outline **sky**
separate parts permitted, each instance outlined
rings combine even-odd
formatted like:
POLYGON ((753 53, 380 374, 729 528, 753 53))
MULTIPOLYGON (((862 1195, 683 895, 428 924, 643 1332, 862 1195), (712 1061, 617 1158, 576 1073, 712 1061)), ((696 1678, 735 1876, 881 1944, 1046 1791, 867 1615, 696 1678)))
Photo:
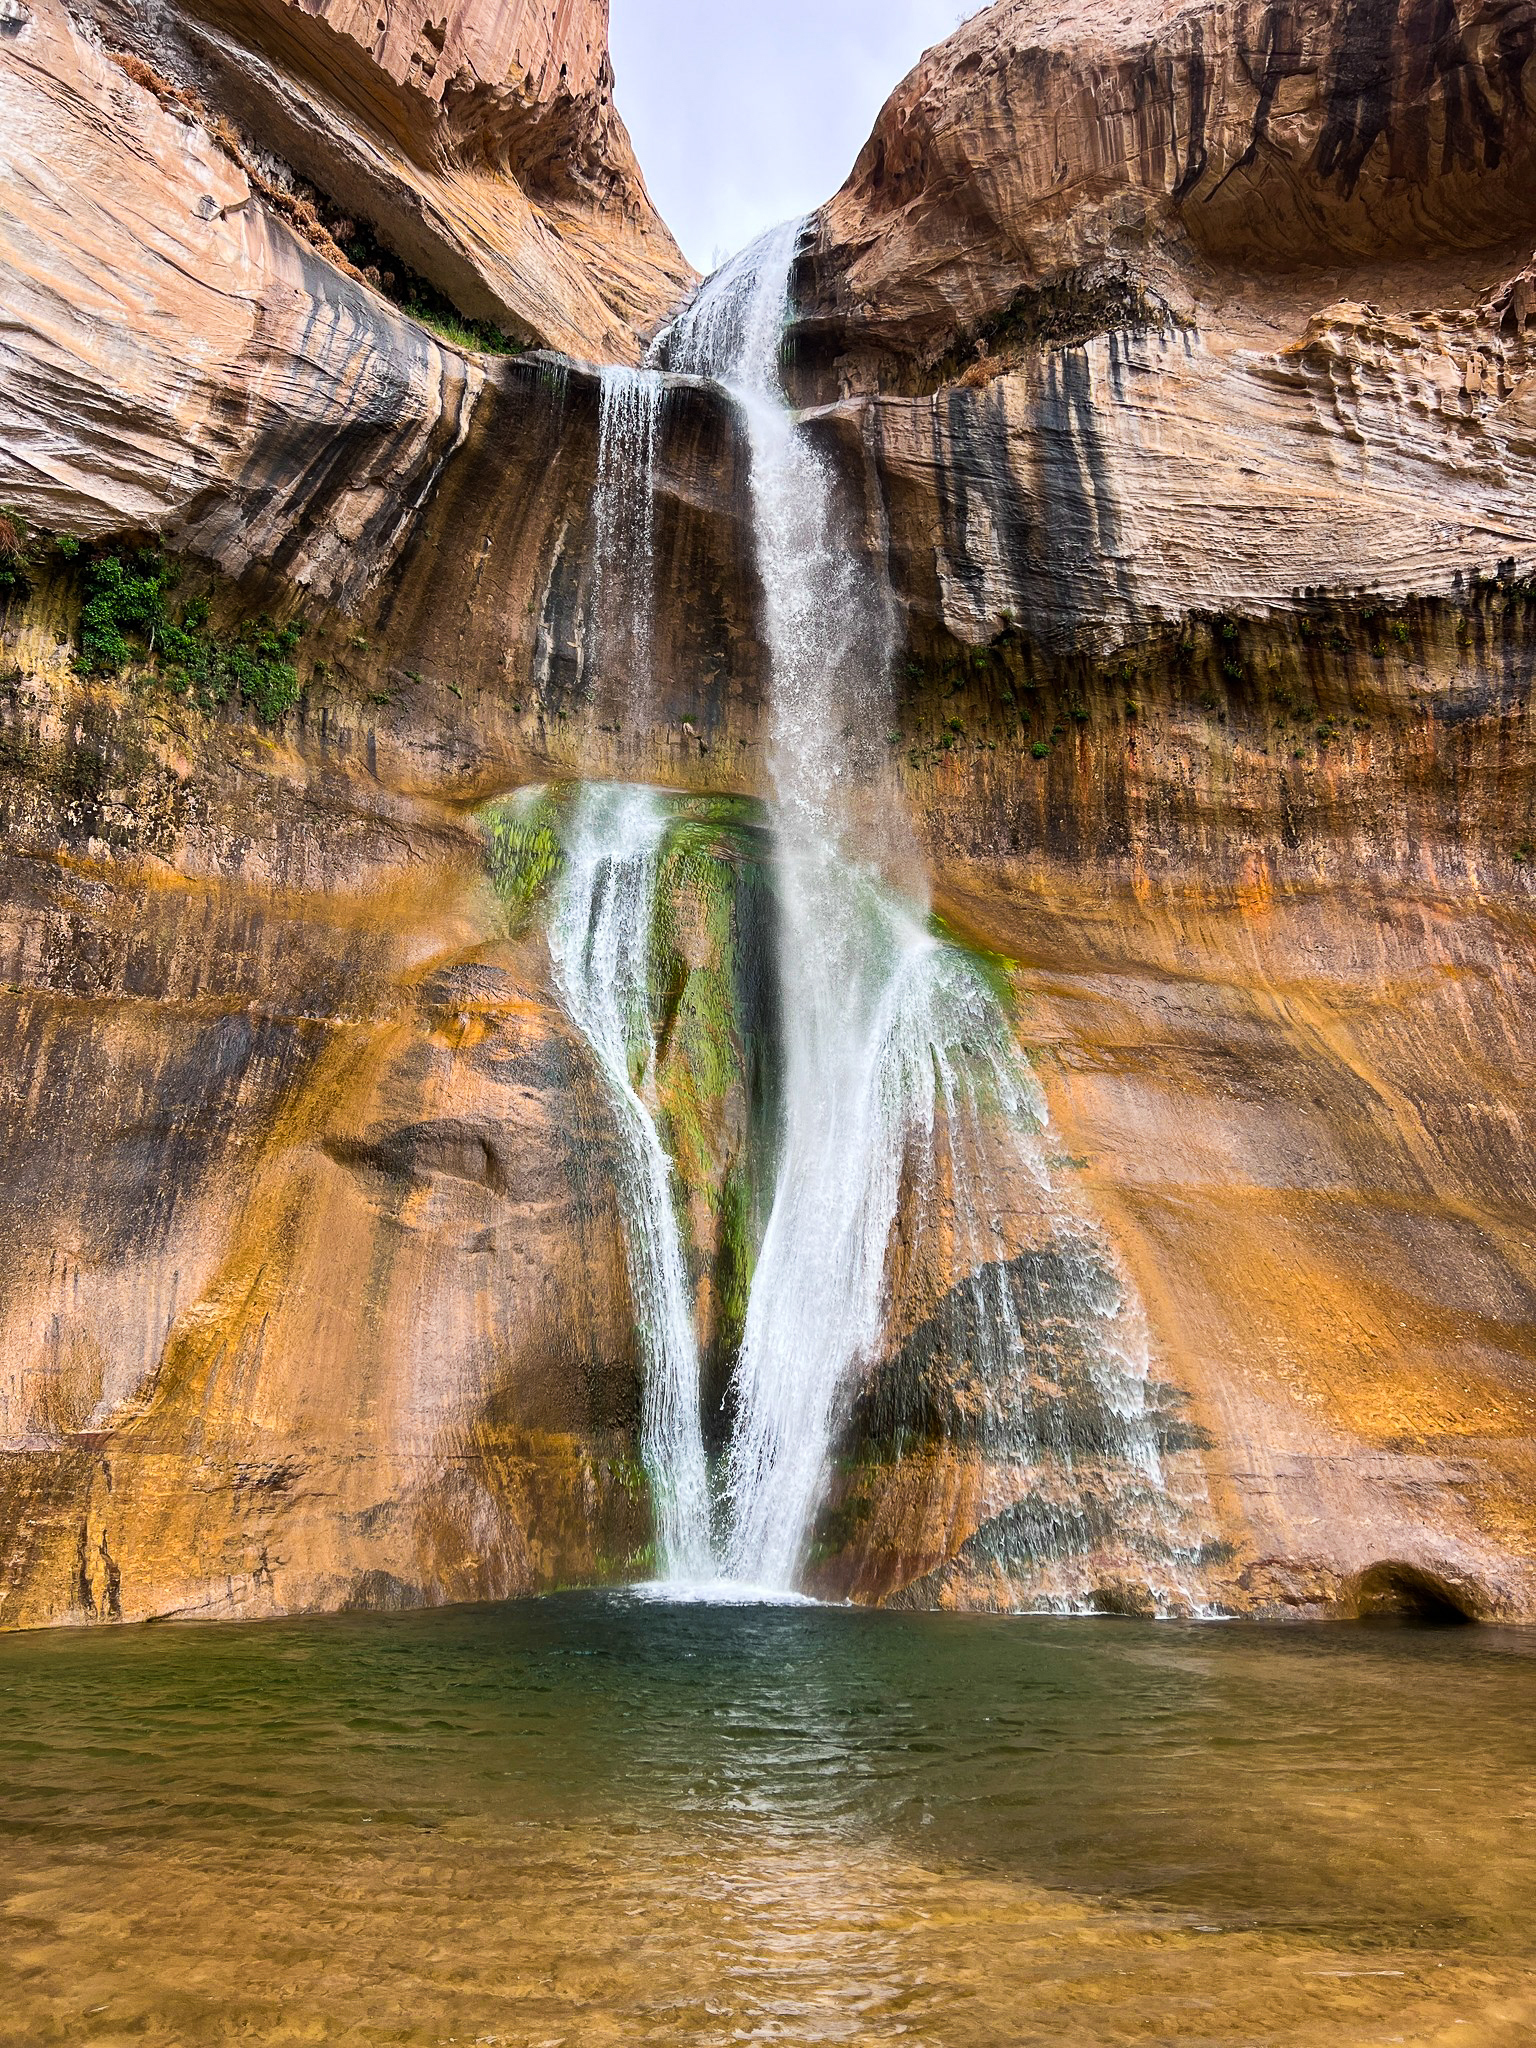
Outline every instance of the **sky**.
POLYGON ((611 0, 611 48, 617 80, 616 104, 630 131, 653 198, 691 262, 704 272, 779 221, 810 212, 843 184, 884 100, 922 54, 979 7, 956 0, 611 0))

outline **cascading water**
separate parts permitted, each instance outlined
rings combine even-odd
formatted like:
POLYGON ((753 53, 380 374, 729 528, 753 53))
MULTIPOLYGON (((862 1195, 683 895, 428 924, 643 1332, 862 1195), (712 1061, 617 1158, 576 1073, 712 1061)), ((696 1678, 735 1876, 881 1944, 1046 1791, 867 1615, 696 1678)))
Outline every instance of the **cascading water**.
MULTIPOLYGON (((714 1576, 709 1479, 700 1415, 701 1364, 688 1274, 675 1207, 673 1169, 644 1091, 654 1078, 656 1047, 651 1022, 649 975, 661 850, 668 820, 653 791, 594 784, 577 793, 562 835, 563 864, 548 923, 555 982, 562 1004, 591 1049, 612 1105, 619 1142, 619 1196, 644 1369, 643 1452, 655 1499, 659 1560, 665 1576, 690 1580, 714 1576)), ((665 385, 654 372, 609 369, 603 373, 595 505, 596 665, 603 674, 622 678, 630 710, 642 708, 649 690, 653 579, 654 455, 665 385)))
POLYGON ((649 966, 660 850, 668 818, 654 794, 644 788, 591 785, 579 793, 563 835, 563 867, 548 922, 557 991, 564 1007, 592 1050, 613 1109, 619 1142, 617 1179, 644 1370, 643 1452, 655 1496, 660 1560, 665 1575, 688 1580, 713 1576, 708 1473, 700 1419, 700 1362, 688 1276, 673 1200, 673 1169, 642 1091, 654 1073, 655 1045, 650 1018, 649 966))
MULTIPOLYGON (((922 1216, 946 1180, 953 1272, 938 1331, 974 1396, 965 1424, 990 1471, 988 1512, 1020 1540, 1003 1567, 1061 1559, 1104 1530, 1073 1467, 1085 1435, 1118 1510, 1165 1555, 1177 1554, 1148 1397, 1146 1368, 1113 1273, 1084 1228, 1053 1198, 1041 1144, 1045 1104, 984 977, 966 955, 932 936, 927 905, 891 887, 879 859, 899 807, 882 751, 890 651, 889 597, 840 542, 833 476, 781 394, 779 355, 800 223, 773 232, 711 279, 657 345, 669 369, 719 379, 736 399, 750 434, 752 498, 772 676, 771 813, 776 848, 785 1101, 775 1193, 750 1296, 737 1378, 737 1421, 728 1460, 725 1564, 729 1577, 788 1589, 802 1569, 842 1413, 886 1339, 893 1237, 904 1200, 922 1216), (1091 1430, 1080 1428, 1064 1386, 1038 1393, 1039 1331, 1065 1320, 1073 1329, 1091 1430), (1010 1179, 1034 1188, 1052 1249, 1021 1257, 1002 1215, 1010 1179)), ((1080 1592, 1065 1574, 1049 1596, 1067 1605, 1080 1592)))
POLYGON ((590 615, 595 643, 589 657, 600 677, 619 680, 624 711, 632 721, 644 711, 650 694, 655 571, 654 547, 655 469, 658 430, 665 401, 665 380, 653 370, 607 367, 601 373, 597 483, 593 504, 594 530, 593 594, 590 615))
POLYGON ((929 941, 919 919, 896 911, 854 835, 854 811, 871 778, 861 749, 870 730, 871 686, 883 673, 889 628, 872 614, 851 553, 835 544, 831 482, 815 450, 790 416, 779 390, 778 355, 799 224, 789 224, 737 259, 708 284, 663 342, 671 368, 719 378, 738 401, 751 437, 753 503, 774 691, 770 763, 780 907, 779 962, 784 1043, 784 1121, 779 1178, 751 1293, 738 1376, 738 1420, 729 1460, 729 1573, 770 1586, 794 1582, 823 1480, 839 1391, 854 1360, 871 1352, 881 1335, 884 1267, 901 1166, 896 1038, 929 941))
MULTIPOLYGON (((667 369, 719 380, 738 404, 751 444, 751 495, 772 685, 769 810, 776 919, 780 1106, 772 1199, 747 1300, 723 1472, 711 1476, 700 1412, 702 1367, 672 1167, 648 1099, 657 1093, 650 953, 669 810, 652 791, 592 786, 569 806, 549 932, 557 991, 592 1051, 612 1103, 619 1140, 619 1190, 645 1370, 644 1451, 654 1490, 662 1571, 671 1582, 792 1590, 805 1565, 841 1431, 866 1445, 947 1444, 973 1471, 972 1538, 962 1554, 971 1595, 1045 1606, 1101 1605, 1106 1595, 1161 1608, 1192 1605, 1182 1518, 1166 1487, 1159 1442, 1177 1440, 1151 1389, 1137 1318, 1095 1229, 1056 1194, 1045 1150, 1045 1101, 980 962, 935 934, 888 749, 891 606, 888 585, 847 545, 836 476, 780 391, 778 362, 799 225, 787 225, 712 278, 657 345, 667 369)), ((667 381, 657 369, 603 373, 589 649, 590 673, 638 724, 650 708, 656 570, 654 465, 667 381)))

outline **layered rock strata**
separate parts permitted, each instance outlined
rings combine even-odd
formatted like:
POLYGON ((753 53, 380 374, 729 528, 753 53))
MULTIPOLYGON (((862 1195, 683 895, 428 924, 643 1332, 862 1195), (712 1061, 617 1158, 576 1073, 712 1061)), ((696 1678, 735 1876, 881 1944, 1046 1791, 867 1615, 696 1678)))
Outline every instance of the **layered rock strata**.
MULTIPOLYGON (((333 254, 327 228, 345 244, 361 229, 390 278, 417 274, 469 319, 503 329, 515 341, 618 361, 629 360, 693 276, 652 204, 614 101, 605 6, 392 6, 384 10, 299 4, 299 0, 242 0, 238 6, 140 8, 102 0, 78 17, 74 49, 51 50, 37 85, 53 103, 29 122, 59 132, 84 116, 75 68, 91 68, 77 44, 81 33, 100 43, 183 124, 210 133, 218 152, 253 174, 268 202, 296 189, 319 244, 333 254)), ((62 7, 35 10, 43 24, 62 22, 62 7)), ((14 40, 38 64, 30 29, 14 40)), ((220 208, 234 210, 244 202, 219 192, 220 208)))
MULTIPOLYGON (((1371 1566, 1395 1557, 1402 1585, 1478 1613, 1526 1612, 1531 1597, 1532 1205, 1526 1169, 1532 1054, 1525 963, 1531 930, 1530 300, 1533 9, 1523 6, 1052 8, 1017 0, 984 13, 924 62, 889 103, 848 185, 819 217, 802 266, 795 374, 857 466, 881 479, 868 514, 906 605, 904 764, 945 910, 1025 967, 1026 1019, 1070 1159, 1147 1300, 1157 1353, 1195 1398, 1224 1526, 1241 1530, 1226 1585, 1232 1604, 1372 1605, 1371 1566)), ((955 1553, 951 1521, 929 1514, 935 1562, 955 1553)))

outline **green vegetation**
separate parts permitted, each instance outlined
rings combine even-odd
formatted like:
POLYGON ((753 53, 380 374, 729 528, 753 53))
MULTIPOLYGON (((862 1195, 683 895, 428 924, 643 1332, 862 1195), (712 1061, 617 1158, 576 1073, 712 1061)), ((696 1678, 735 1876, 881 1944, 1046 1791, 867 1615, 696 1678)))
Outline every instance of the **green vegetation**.
POLYGON ((14 600, 26 601, 35 587, 34 572, 46 570, 50 557, 66 565, 74 562, 81 552, 82 543, 74 536, 53 536, 33 527, 17 509, 0 506, 0 609, 14 600))
POLYGON ((343 220, 331 222, 329 230, 349 261, 379 290, 408 316, 457 347, 479 353, 513 355, 522 353, 526 345, 491 322, 469 318, 443 293, 385 248, 368 225, 343 220))
POLYGON ((718 1293, 717 1347, 724 1358, 733 1358, 739 1351, 744 1333, 752 1279, 755 1272, 758 1226, 750 1165, 740 1158, 728 1166, 721 1188, 718 1245, 715 1276, 718 1293))
POLYGON ((713 1211, 725 1195, 722 1178, 729 1168, 726 1099, 745 1088, 746 1058, 737 1003, 736 969, 740 942, 738 891, 747 878, 750 850, 738 831, 750 814, 737 799, 685 800, 666 837, 658 881, 652 942, 652 1010, 658 1022, 657 1096, 667 1122, 681 1189, 703 1191, 713 1211))
POLYGON ((76 667, 86 676, 109 677, 138 662, 149 666, 174 688, 189 692, 205 710, 235 702, 253 709, 265 724, 275 725, 299 702, 303 687, 291 658, 306 627, 301 619, 279 627, 265 616, 220 635, 210 627, 210 600, 201 596, 174 610, 169 597, 180 576, 180 567, 148 548, 127 556, 108 554, 93 557, 84 569, 76 667))
POLYGON ((694 1263, 711 1258, 716 1289, 714 1351, 717 1361, 729 1360, 739 1346, 759 1238, 758 1189, 746 1128, 756 1113, 753 1094, 763 1086, 764 1056, 753 1035, 757 1025, 742 974, 759 944, 769 913, 763 869, 761 809, 748 799, 720 796, 674 797, 659 864, 650 947, 650 1029, 655 1061, 651 1077, 664 1142, 675 1164, 679 1226, 694 1263))
POLYGON ((825 1508, 818 1519, 812 1539, 809 1561, 813 1566, 830 1562, 854 1545, 875 1512, 876 1498, 868 1493, 851 1491, 836 1505, 825 1508))
POLYGON ((487 322, 467 319, 445 303, 438 305, 415 293, 402 304, 406 314, 451 343, 468 351, 491 354, 512 355, 522 353, 522 346, 499 328, 487 322))
POLYGON ((488 843, 492 879, 506 911, 509 930, 518 935, 526 929, 563 864, 558 825, 564 796, 559 791, 535 788, 491 806, 483 815, 488 843))
POLYGON ((303 689, 292 656, 306 627, 301 619, 280 626, 263 617, 220 634, 210 625, 211 601, 203 595, 176 609, 170 597, 181 568, 154 550, 96 551, 72 536, 44 534, 13 510, 0 510, 0 604, 33 595, 38 577, 62 570, 78 577, 81 598, 75 664, 81 675, 104 679, 135 665, 194 698, 207 710, 232 702, 252 708, 265 723, 276 724, 299 700, 303 689))
MULTIPOLYGON (((631 1080, 653 1105, 664 1144, 676 1165, 674 1192, 682 1240, 696 1266, 712 1263, 715 1286, 715 1356, 727 1359, 739 1344, 759 1235, 758 1194, 745 1128, 772 1087, 770 1057, 756 1039, 752 963, 758 957, 768 914, 761 858, 761 812, 756 804, 734 797, 690 796, 668 798, 668 826, 661 846, 646 953, 647 999, 626 1022, 631 1080)), ((543 916, 563 865, 564 814, 573 790, 559 786, 521 792, 482 811, 491 875, 512 933, 521 935, 543 916)))
POLYGON ((0 607, 17 597, 24 598, 31 593, 32 585, 28 572, 30 557, 28 524, 20 514, 5 508, 0 508, 0 607))

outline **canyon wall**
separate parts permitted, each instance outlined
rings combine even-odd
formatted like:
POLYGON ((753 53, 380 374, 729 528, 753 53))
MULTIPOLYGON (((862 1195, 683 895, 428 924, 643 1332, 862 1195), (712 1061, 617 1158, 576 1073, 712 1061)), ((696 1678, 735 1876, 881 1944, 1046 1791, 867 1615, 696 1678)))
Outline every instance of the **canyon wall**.
POLYGON ((72 13, 57 0, 30 1, 3 30, 10 226, 23 238, 54 236, 57 210, 79 215, 78 254, 86 269, 109 256, 133 334, 165 291, 157 266, 186 241, 196 259, 181 276, 186 299, 171 310, 194 339, 204 331, 196 287, 268 312, 282 304, 261 233, 281 223, 372 294, 432 307, 501 335, 506 345, 555 347, 577 355, 628 362, 693 276, 653 207, 613 100, 604 7, 447 7, 331 8, 268 0, 218 7, 101 5, 72 13))
POLYGON ((1532 859, 1530 299, 1533 9, 1519 5, 1061 9, 1015 0, 973 20, 897 90, 847 186, 820 215, 802 263, 795 371, 801 394, 881 483, 870 509, 905 603, 902 764, 945 912, 1020 964, 1025 1023, 1073 1170, 1137 1280, 1161 1359, 1209 1432, 1212 1494, 1234 1545, 1226 1596, 1234 1606, 1357 1605, 1445 1592, 1468 1611, 1528 1612, 1532 1586, 1533 1216, 1530 1172, 1532 859))
MULTIPOLYGON (((580 362, 459 347, 390 302, 330 234, 345 207, 468 318, 579 356, 628 360, 688 277, 651 210, 616 118, 596 11, 460 10, 438 34, 424 11, 264 6, 88 17, 32 0, 0 32, 0 144, 15 200, 0 223, 0 507, 36 527, 2 621, 7 1244, 0 1368, 0 1625, 180 1612, 237 1614, 478 1596, 632 1572, 651 1535, 635 1450, 637 1367, 598 1091, 551 998, 540 944, 492 887, 480 809, 517 786, 584 775, 753 797, 764 788, 763 662, 740 438, 718 393, 675 379, 658 447, 658 701, 643 728, 593 678, 590 612, 597 383, 580 362), (82 674, 82 608, 146 542, 183 565, 172 611, 203 597, 226 640, 303 615, 298 702, 272 723, 149 660, 82 674)), ((842 480, 853 543, 892 575, 899 626, 889 741, 944 917, 1000 958, 1055 1123, 1055 1170, 1130 1277, 1209 1494, 1211 1594, 1236 1612, 1356 1612, 1416 1604, 1508 1619, 1536 1617, 1536 1194, 1531 1173, 1536 836, 1531 690, 1536 560, 1530 342, 1536 5, 1003 3, 933 52, 892 98, 848 185, 812 223, 799 271, 789 373, 842 480)), ((946 1604, 1002 1601, 974 1459, 950 1442, 876 1443, 855 1409, 815 1555, 823 1591, 946 1604)))

